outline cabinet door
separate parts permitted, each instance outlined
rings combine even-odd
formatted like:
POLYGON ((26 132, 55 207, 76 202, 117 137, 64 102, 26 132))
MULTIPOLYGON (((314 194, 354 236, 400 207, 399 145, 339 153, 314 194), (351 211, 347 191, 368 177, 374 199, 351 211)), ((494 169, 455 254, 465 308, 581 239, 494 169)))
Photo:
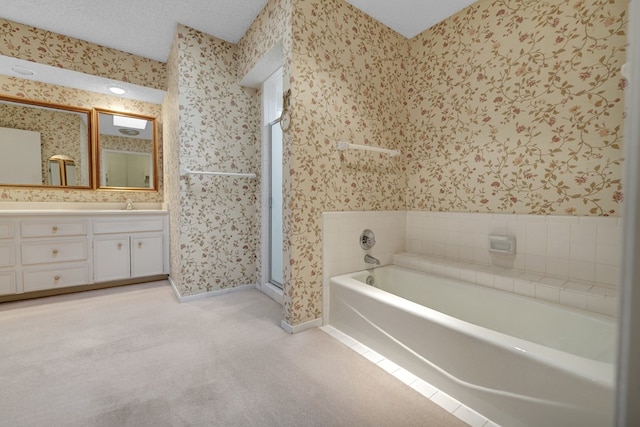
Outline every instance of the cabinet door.
POLYGON ((114 236, 94 236, 94 282, 102 282, 129 278, 131 270, 129 235, 118 235, 114 236))
POLYGON ((161 233, 151 233, 143 235, 141 234, 131 236, 131 277, 140 277, 163 274, 163 237, 161 233))

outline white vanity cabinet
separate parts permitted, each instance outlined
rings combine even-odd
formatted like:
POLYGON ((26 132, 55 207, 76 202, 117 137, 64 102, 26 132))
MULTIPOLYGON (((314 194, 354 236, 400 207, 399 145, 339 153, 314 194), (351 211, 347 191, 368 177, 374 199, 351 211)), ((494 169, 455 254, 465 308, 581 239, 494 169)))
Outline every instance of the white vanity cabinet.
POLYGON ((0 295, 11 294, 16 293, 16 270, 15 266, 16 262, 16 251, 14 239, 14 222, 11 220, 6 220, 0 219, 0 295))
POLYGON ((165 260, 164 253, 165 243, 164 222, 163 218, 142 217, 126 221, 119 218, 105 218, 94 222, 94 281, 99 282, 157 275, 163 273, 165 269, 165 260))
POLYGON ((82 286, 88 289, 130 283, 143 282, 145 278, 154 279, 169 273, 168 247, 168 213, 164 211, 30 211, 26 212, 0 211, 0 301, 15 299, 21 294, 23 298, 33 294, 69 292, 73 287, 82 286))
POLYGON ((89 218, 68 218, 60 216, 43 218, 27 219, 20 221, 22 284, 23 291, 28 292, 87 284, 89 280, 89 244, 88 240, 89 218))

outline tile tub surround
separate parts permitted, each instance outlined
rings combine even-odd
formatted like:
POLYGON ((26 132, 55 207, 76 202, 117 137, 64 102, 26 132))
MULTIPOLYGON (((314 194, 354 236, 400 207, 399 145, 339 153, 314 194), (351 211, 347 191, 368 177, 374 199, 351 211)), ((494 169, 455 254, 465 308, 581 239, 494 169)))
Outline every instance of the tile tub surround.
POLYGON ((585 282, 614 288, 617 282, 620 259, 621 219, 616 217, 592 217, 465 213, 407 211, 406 234, 407 252, 468 262, 487 267, 491 266, 515 269, 541 276, 547 276, 567 281, 585 282), (488 237, 492 234, 516 236, 516 255, 495 254, 488 251, 488 237))
POLYGON ((323 220, 323 322, 328 324, 329 277, 372 267, 363 261, 365 251, 381 260, 382 265, 391 263, 440 275, 615 317, 617 308, 617 293, 616 286, 620 261, 620 234, 622 219, 614 217, 588 217, 406 211, 350 211, 346 212, 324 212, 323 220), (488 249, 488 234, 504 234, 516 236, 516 255, 491 254, 488 249), (376 235, 376 246, 368 252, 360 249, 358 238, 364 228, 371 228, 376 235))
POLYGON ((328 324, 329 278, 337 275, 369 268, 374 266, 364 263, 364 255, 369 254, 379 259, 382 265, 392 263, 393 255, 405 251, 405 241, 406 211, 349 211, 345 212, 323 212, 323 240, 323 324, 328 324), (366 251, 361 248, 359 242, 359 237, 364 229, 370 229, 375 233, 376 243, 372 249, 366 251))

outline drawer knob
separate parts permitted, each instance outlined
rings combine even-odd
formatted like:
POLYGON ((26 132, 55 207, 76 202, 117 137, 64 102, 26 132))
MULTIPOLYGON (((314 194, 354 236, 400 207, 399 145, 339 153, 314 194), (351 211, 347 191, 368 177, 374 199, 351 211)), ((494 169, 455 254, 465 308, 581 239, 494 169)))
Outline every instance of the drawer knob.
POLYGON ((138 242, 138 247, 141 248, 142 248, 142 242, 138 242))
POLYGON ((56 249, 55 248, 52 252, 53 256, 56 256, 57 255, 59 251, 56 249))
POLYGON ((52 229, 52 233, 56 233, 58 230, 58 226, 53 226, 52 229))
POLYGON ((119 250, 122 249, 122 245, 123 247, 122 243, 118 243, 117 247, 119 250))
POLYGON ((54 281, 57 282, 62 278, 58 275, 57 274, 54 278, 54 281))

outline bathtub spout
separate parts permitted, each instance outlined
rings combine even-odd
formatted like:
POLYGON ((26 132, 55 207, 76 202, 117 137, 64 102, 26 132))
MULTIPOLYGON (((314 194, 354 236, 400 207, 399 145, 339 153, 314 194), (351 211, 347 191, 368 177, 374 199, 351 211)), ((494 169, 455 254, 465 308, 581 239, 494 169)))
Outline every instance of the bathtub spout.
POLYGON ((373 264, 380 265, 380 261, 378 259, 367 254, 366 254, 364 258, 364 262, 369 264, 373 264))

